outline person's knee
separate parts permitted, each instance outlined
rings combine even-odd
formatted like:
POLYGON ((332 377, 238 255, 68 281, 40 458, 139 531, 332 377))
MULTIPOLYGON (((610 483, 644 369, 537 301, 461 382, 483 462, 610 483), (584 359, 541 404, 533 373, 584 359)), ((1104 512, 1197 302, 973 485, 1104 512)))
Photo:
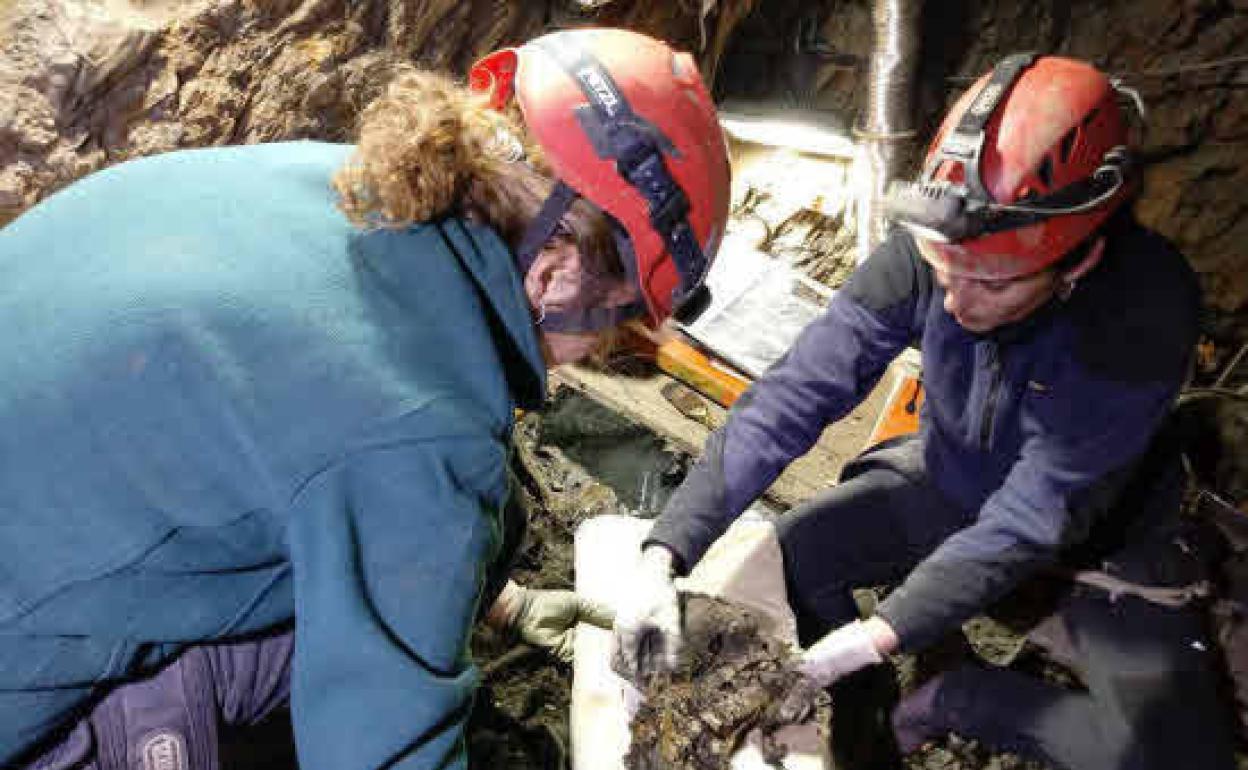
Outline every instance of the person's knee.
POLYGON ((208 664, 197 648, 190 648, 152 675, 118 685, 93 707, 87 719, 95 741, 95 758, 101 767, 178 767, 190 770, 218 770, 218 730, 219 718, 208 664))
POLYGON ((289 699, 290 673, 294 647, 294 631, 289 630, 244 641, 201 646, 192 649, 188 654, 203 655, 211 681, 199 685, 213 688, 224 724, 234 726, 244 726, 256 723, 289 699))

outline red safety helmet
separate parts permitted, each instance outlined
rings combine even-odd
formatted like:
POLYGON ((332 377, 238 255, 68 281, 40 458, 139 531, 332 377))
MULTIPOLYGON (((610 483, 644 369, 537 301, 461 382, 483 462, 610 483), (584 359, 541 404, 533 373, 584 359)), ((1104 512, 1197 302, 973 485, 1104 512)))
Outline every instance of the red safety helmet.
MULTIPOLYGON (((528 249, 539 249, 576 194, 588 199, 616 220, 630 239, 633 259, 624 254, 625 267, 636 280, 654 323, 672 315, 692 314, 706 296, 703 279, 718 248, 728 216, 730 172, 726 146, 713 104, 692 58, 655 39, 630 31, 614 29, 579 29, 551 33, 519 47, 496 51, 477 62, 470 71, 470 88, 490 95, 492 105, 499 110, 515 98, 526 124, 560 183, 525 238, 528 249)), ((532 258, 520 253, 522 271, 530 267, 532 258)))
POLYGON ((1133 178, 1128 150, 1128 131, 1115 88, 1106 75, 1086 63, 1062 57, 1021 54, 1006 59, 961 96, 944 121, 928 151, 923 181, 901 196, 902 205, 890 207, 901 224, 913 223, 922 253, 934 265, 953 274, 986 279, 1008 279, 1044 270, 1085 241, 1131 194, 1133 178), (941 212, 924 223, 922 216, 907 217, 908 208, 941 212), (952 227, 930 226, 941 221, 958 223, 952 227))

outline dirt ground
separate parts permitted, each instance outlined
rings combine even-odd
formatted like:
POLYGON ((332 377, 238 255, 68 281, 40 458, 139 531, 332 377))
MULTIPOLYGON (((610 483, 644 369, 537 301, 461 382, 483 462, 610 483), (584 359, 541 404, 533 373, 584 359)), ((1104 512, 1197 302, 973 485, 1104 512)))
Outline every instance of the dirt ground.
MULTIPOLYGON (((567 588, 572 586, 572 534, 580 521, 600 513, 628 512, 653 516, 680 478, 688 460, 645 429, 579 395, 560 392, 544 415, 525 417, 516 433, 522 470, 531 475, 525 494, 530 513, 529 534, 514 575, 524 585, 567 588), (652 481, 656 477, 662 482, 656 494, 652 481)), ((521 770, 564 770, 568 768, 569 716, 571 669, 536 652, 511 646, 486 629, 474 636, 474 651, 482 665, 483 683, 468 728, 470 763, 473 767, 521 770)), ((1044 770, 1042 765, 988 752, 976 744, 953 737, 924 748, 907 758, 908 770, 1044 770)), ((971 643, 987 658, 1000 658, 1015 653, 1021 641, 1004 629, 988 622, 976 626, 971 643)), ((913 663, 903 661, 900 673, 904 689, 915 674, 913 663)))
MULTIPOLYGON (((529 530, 513 574, 523 585, 565 589, 573 585, 573 531, 582 520, 603 513, 627 512, 653 516, 681 478, 690 459, 642 427, 566 389, 556 394, 551 407, 543 415, 526 415, 517 428, 516 472, 522 479, 521 498, 529 513, 529 530)), ((483 627, 474 634, 473 649, 482 671, 482 685, 472 711, 468 731, 470 767, 516 770, 569 770, 569 719, 571 668, 527 647, 514 645, 483 627)), ((294 768, 288 714, 278 713, 257 731, 228 738, 222 766, 235 770, 294 768)), ((1043 765, 988 751, 975 743, 951 736, 930 744, 906 758, 906 770, 1045 770, 1043 765)), ((996 665, 1013 659, 1012 665, 1057 681, 1070 681, 1070 674, 1047 660, 1033 648, 1023 648, 1021 638, 991 620, 979 619, 967 625, 967 637, 977 656, 996 665)), ((898 669, 902 691, 913 686, 918 661, 902 658, 898 669)), ((874 592, 858 592, 859 604, 870 604, 874 592)), ((1248 770, 1248 758, 1240 756, 1238 768, 1248 770)))

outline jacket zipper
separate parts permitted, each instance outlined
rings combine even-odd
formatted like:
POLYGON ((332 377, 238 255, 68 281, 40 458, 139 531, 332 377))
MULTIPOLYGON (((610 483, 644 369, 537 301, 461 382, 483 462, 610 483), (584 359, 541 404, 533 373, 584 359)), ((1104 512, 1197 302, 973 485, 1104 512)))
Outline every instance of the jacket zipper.
POLYGON ((994 421, 997 402, 1002 382, 1002 365, 998 343, 991 343, 987 349, 990 374, 989 388, 984 401, 984 410, 981 421, 981 433, 980 437, 981 449, 986 451, 989 447, 994 421))

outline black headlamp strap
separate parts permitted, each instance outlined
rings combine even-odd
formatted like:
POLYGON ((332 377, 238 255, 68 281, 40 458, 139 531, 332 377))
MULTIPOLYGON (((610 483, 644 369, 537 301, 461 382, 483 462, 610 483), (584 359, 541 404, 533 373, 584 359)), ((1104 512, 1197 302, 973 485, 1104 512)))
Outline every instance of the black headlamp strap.
POLYGON ((1081 213, 1093 209, 1116 195, 1129 180, 1132 173, 1130 157, 1125 148, 1120 152, 1107 154, 1106 162, 1092 175, 1072 183, 1042 197, 1026 198, 1009 205, 993 205, 983 227, 985 233, 1001 232, 1034 224, 1056 216, 1081 213))
POLYGON ((617 171, 647 201, 650 223, 663 239, 681 278, 676 305, 700 288, 708 264, 687 217, 690 208, 688 198, 669 172, 663 159, 664 150, 672 154, 676 150, 659 128, 635 113, 605 67, 589 52, 565 36, 560 36, 559 44, 547 38, 534 43, 551 56, 572 77, 588 100, 589 111, 578 111, 578 118, 599 157, 615 160, 617 171))
POLYGON ((986 136, 986 128, 1001 102, 1008 94, 1021 75, 1038 57, 1033 51, 1010 55, 997 64, 987 82, 961 117, 954 129, 947 134, 925 171, 925 181, 929 181, 941 162, 948 160, 960 163, 964 169, 965 183, 972 196, 986 202, 993 201, 991 193, 984 187, 979 171, 979 165, 986 136))

